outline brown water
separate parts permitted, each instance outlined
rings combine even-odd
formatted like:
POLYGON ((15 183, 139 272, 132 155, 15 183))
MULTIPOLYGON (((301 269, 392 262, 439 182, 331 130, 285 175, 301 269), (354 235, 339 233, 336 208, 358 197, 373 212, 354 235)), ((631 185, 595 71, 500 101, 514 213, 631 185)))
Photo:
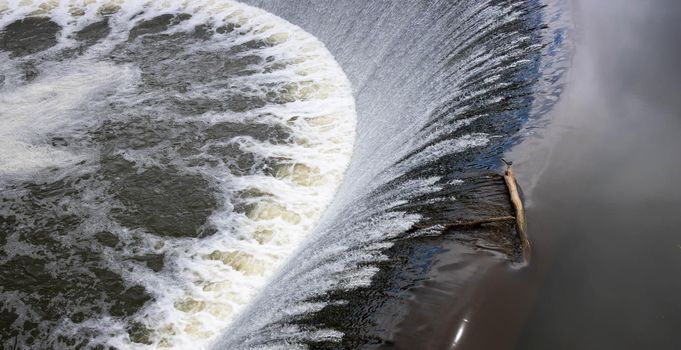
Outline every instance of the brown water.
POLYGON ((681 101, 678 97, 681 86, 678 64, 681 60, 681 48, 678 36, 681 31, 681 4, 677 1, 602 1, 578 0, 572 2, 575 27, 576 52, 565 93, 554 113, 551 127, 541 136, 514 150, 510 156, 518 159, 517 172, 530 194, 528 217, 537 254, 526 291, 530 297, 536 294, 516 345, 517 349, 681 349, 681 309, 681 214, 681 188, 678 181, 681 170, 681 101))
POLYGON ((411 300, 406 306, 407 314, 393 334, 393 349, 681 349, 681 279, 679 273, 681 265, 681 192, 678 179, 681 168, 681 101, 678 97, 681 86, 678 64, 681 60, 681 47, 677 38, 681 30, 681 3, 672 1, 613 0, 609 1, 575 0, 571 2, 575 51, 564 94, 548 119, 550 125, 514 148, 506 157, 515 161, 514 169, 526 195, 528 230, 534 248, 531 266, 518 270, 494 259, 478 255, 454 254, 451 247, 439 256, 426 281, 410 290, 411 300), (466 263, 450 261, 453 256, 460 256, 466 263))

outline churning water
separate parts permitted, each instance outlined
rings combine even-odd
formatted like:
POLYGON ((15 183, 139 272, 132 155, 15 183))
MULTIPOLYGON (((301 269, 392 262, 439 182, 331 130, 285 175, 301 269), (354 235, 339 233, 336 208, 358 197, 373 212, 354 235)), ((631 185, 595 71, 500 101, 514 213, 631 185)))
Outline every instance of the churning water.
POLYGON ((557 98, 562 70, 564 29, 559 23, 560 11, 537 0, 383 1, 251 1, 264 10, 231 1, 0 1, 0 331, 3 348, 208 348, 296 348, 316 344, 344 344, 346 331, 314 315, 358 309, 363 305, 349 300, 355 291, 370 289, 395 240, 437 234, 437 229, 411 230, 434 204, 454 201, 465 193, 464 179, 469 172, 498 168, 500 155, 522 135, 525 125, 546 111, 557 98))
POLYGON ((27 346, 75 346, 87 339, 123 347, 139 344, 185 348, 191 344, 206 344, 249 301, 271 273, 311 229, 337 189, 350 158, 354 136, 355 112, 349 84, 341 69, 319 41, 297 27, 263 11, 237 3, 145 3, 131 2, 13 4, 3 10, 2 90, 0 94, 0 174, 2 181, 2 295, 4 316, 11 326, 3 330, 3 343, 8 346, 16 341, 27 346))

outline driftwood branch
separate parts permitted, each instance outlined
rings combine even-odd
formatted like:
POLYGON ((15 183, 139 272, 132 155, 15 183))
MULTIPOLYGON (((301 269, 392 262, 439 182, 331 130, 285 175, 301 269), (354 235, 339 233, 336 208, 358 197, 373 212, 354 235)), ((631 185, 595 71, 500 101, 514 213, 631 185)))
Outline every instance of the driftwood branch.
POLYGON ((517 183, 512 170, 512 163, 502 159, 507 166, 504 178, 509 191, 511 202, 515 211, 516 223, 516 227, 521 241, 523 256, 525 263, 529 263, 531 252, 531 247, 526 232, 525 210, 519 194, 517 183))

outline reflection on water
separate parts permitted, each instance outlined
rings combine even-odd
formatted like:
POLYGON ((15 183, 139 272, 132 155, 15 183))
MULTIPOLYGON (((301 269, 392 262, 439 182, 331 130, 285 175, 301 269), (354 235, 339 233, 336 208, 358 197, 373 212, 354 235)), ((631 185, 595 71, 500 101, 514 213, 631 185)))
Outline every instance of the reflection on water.
MULTIPOLYGON (((542 252, 535 261, 539 287, 534 305, 517 345, 517 349, 680 349, 681 340, 677 335, 681 322, 681 280, 678 275, 681 264, 681 239, 678 228, 681 224, 681 189, 677 180, 681 169, 680 151, 681 109, 679 71, 681 56, 678 35, 681 31, 681 3, 672 0, 664 1, 613 0, 609 1, 578 0, 572 3, 576 25, 576 54, 567 89, 555 113, 553 124, 538 144, 555 144, 548 164, 531 196, 532 204, 528 212, 536 248, 542 252)), ((528 173, 540 168, 529 159, 516 166, 528 173)), ((522 146, 514 152, 520 155, 522 146)))

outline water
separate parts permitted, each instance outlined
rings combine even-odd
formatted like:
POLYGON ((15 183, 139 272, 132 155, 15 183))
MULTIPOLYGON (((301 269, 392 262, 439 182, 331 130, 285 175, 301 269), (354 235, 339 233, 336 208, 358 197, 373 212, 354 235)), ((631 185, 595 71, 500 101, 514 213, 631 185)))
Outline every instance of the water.
MULTIPOLYGON (((576 49, 563 100, 552 114, 554 122, 541 138, 518 150, 515 154, 528 154, 528 149, 535 149, 535 154, 546 154, 532 198, 534 203, 527 214, 537 233, 535 241, 542 254, 535 262, 535 272, 525 281, 532 286, 527 318, 520 323, 517 349, 677 349, 681 347, 678 331, 681 320, 681 282, 677 276, 681 260, 678 229, 680 224, 681 200, 678 178, 681 167, 678 154, 681 146, 678 136, 681 106, 675 92, 680 91, 678 65, 681 53, 677 38, 681 8, 677 1, 572 1, 576 49)), ((527 157, 517 168, 531 174, 537 167, 536 158, 527 157)))
MULTIPOLYGON (((557 97, 563 56, 559 54, 564 33, 560 26, 543 29, 542 19, 557 17, 551 8, 544 9, 536 2, 421 2, 403 3, 325 2, 294 4, 272 1, 253 3, 299 24, 324 42, 352 81, 358 115, 358 132, 354 154, 341 189, 310 238, 217 343, 215 348, 283 348, 306 345, 316 349, 374 347, 384 344, 387 339, 381 327, 381 319, 392 315, 383 312, 397 299, 404 298, 398 283, 391 283, 401 271, 403 250, 394 242, 404 239, 435 234, 431 231, 409 232, 413 224, 422 221, 430 222, 429 209, 465 197, 467 174, 500 167, 499 158, 528 119, 541 115, 557 97), (352 18, 352 26, 348 27, 344 19, 352 18)), ((461 239, 458 246, 472 246, 461 239)))
POLYGON ((678 349, 681 345, 678 336, 681 285, 676 277, 681 261, 678 230, 681 199, 677 176, 681 168, 677 151, 681 148, 678 136, 680 104, 674 92, 679 91, 678 64, 681 53, 675 37, 679 30, 680 5, 673 1, 571 1, 568 8, 572 23, 569 35, 575 47, 560 100, 548 117, 552 122, 516 146, 505 156, 515 161, 514 170, 526 195, 528 231, 533 244, 533 261, 526 268, 515 270, 479 255, 465 261, 474 263, 452 271, 450 263, 465 256, 442 253, 425 282, 410 290, 409 317, 403 320, 395 338, 403 344, 420 344, 419 339, 431 339, 420 334, 437 335, 459 341, 428 348, 496 349, 678 349), (466 270, 477 272, 475 277, 464 276, 466 270), (463 297, 464 302, 451 301, 458 295, 463 297), (434 325, 444 329, 426 330, 434 325))
POLYGON ((499 168, 501 155, 531 130, 558 99, 564 67, 564 33, 560 9, 537 1, 298 1, 248 1, 261 9, 233 2, 60 2, 0 4, 1 98, 2 128, 0 232, 3 301, 0 328, 4 347, 93 348, 103 345, 119 348, 301 348, 343 348, 387 344, 380 320, 442 250, 453 251, 452 262, 481 254, 509 266, 519 266, 515 239, 497 234, 498 241, 481 233, 456 235, 445 247, 433 248, 449 219, 479 216, 489 208, 475 200, 500 196, 498 191, 475 190, 499 168))
POLYGON ((105 2, 76 5, 48 2, 40 4, 9 4, 2 15, 2 89, 0 93, 0 166, 2 233, 1 240, 3 347, 61 348, 66 347, 92 347, 99 343, 125 348, 205 346, 244 307, 271 274, 312 227, 337 188, 348 163, 354 139, 355 113, 349 84, 343 72, 318 40, 286 21, 252 7, 236 3, 177 3, 105 2))

